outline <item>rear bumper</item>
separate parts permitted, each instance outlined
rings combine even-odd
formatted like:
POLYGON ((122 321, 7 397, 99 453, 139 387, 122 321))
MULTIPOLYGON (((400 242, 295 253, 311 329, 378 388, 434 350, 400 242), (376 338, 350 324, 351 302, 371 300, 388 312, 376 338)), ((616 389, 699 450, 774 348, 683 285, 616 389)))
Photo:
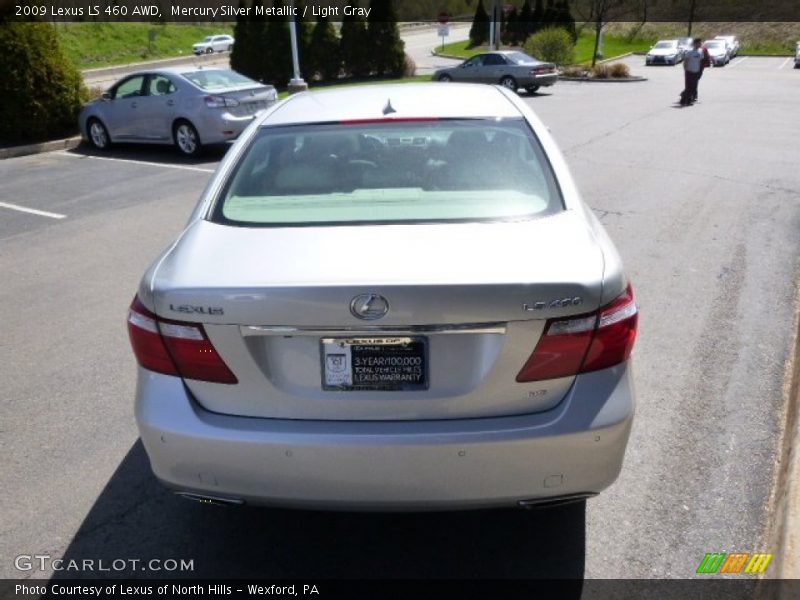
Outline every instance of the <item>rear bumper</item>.
POLYGON ((189 119, 195 124, 203 144, 213 144, 228 141, 236 138, 251 124, 257 115, 255 114, 241 116, 236 116, 225 110, 212 110, 203 111, 197 117, 189 119))
POLYGON ((298 421, 225 416, 205 411, 191 398, 180 379, 139 369, 136 415, 140 433, 156 477, 169 488, 254 504, 350 510, 425 510, 516 506, 519 501, 598 493, 612 483, 620 472, 635 407, 628 363, 611 369, 579 376, 568 397, 552 410, 538 414, 496 418, 408 422, 298 421))
POLYGON ((547 74, 545 75, 539 75, 531 76, 522 80, 521 85, 523 87, 529 87, 536 86, 545 87, 554 85, 558 79, 558 74, 547 74))

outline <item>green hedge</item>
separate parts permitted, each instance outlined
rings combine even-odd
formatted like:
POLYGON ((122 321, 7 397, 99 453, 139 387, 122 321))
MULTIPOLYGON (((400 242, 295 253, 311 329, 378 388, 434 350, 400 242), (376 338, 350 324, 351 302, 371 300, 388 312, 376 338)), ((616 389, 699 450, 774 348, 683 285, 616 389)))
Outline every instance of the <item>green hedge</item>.
POLYGON ((3 75, 4 90, 0 97, 0 144, 33 142, 73 133, 77 130, 77 116, 86 95, 81 75, 62 52, 54 26, 45 22, 17 22, 0 18, 0 71, 3 75))

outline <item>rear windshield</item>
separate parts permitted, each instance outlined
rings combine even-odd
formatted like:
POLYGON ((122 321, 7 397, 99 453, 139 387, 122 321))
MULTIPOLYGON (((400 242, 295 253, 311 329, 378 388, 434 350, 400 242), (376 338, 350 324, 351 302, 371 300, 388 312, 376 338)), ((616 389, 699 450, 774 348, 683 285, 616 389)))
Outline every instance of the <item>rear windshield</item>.
POLYGON ((256 85, 254 81, 234 71, 226 69, 203 69, 203 70, 181 73, 185 78, 204 90, 209 90, 256 85))
POLYGON ((309 125, 262 128, 247 147, 218 199, 211 219, 217 222, 252 226, 330 224, 389 223, 423 221, 520 220, 551 214, 563 209, 560 194, 542 148, 523 119, 474 119, 309 125))
POLYGON ((507 54, 507 57, 511 60, 516 64, 521 65, 530 65, 537 64, 538 60, 522 52, 516 51, 507 54))

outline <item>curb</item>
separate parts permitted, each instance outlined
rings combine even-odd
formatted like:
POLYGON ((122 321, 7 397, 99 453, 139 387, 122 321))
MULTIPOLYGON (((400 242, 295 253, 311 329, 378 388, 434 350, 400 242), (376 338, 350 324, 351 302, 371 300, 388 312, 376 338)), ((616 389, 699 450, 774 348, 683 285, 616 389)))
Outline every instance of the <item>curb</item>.
POLYGON ((778 459, 779 470, 776 476, 775 491, 772 503, 774 507, 773 516, 766 541, 768 550, 775 552, 775 570, 772 576, 783 579, 800 579, 800 290, 795 302, 794 332, 792 353, 786 367, 785 392, 787 396, 785 429, 778 459))
POLYGON ((608 58, 606 58, 596 61, 596 63, 601 64, 621 59, 636 54, 633 52, 628 52, 621 55, 616 56, 608 58))
POLYGON ((454 55, 442 53, 438 52, 435 47, 431 51, 431 55, 449 59, 459 60, 463 61, 467 60, 466 58, 454 55))
POLYGON ((81 73, 84 79, 98 79, 106 76, 110 76, 132 70, 137 70, 141 68, 150 68, 162 66, 178 65, 184 63, 193 63, 198 61, 209 62, 227 56, 231 56, 229 52, 216 53, 196 55, 192 54, 183 56, 146 61, 122 64, 82 70, 81 73))
POLYGON ((69 138, 50 141, 34 144, 4 148, 0 148, 0 160, 4 159, 24 156, 59 150, 68 150, 77 147, 81 142, 81 136, 75 136, 69 138))
POLYGON ((648 81, 648 78, 639 76, 626 78, 608 78, 602 79, 586 77, 573 77, 559 76, 558 81, 564 81, 586 83, 634 83, 648 81))

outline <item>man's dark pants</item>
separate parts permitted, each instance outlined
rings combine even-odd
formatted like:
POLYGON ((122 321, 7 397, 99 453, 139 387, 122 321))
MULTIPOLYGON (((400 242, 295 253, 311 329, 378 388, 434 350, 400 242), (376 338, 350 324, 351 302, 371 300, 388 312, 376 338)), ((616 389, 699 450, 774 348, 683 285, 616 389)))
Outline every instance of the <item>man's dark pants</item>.
POLYGON ((700 72, 693 72, 686 70, 685 72, 685 89, 684 94, 686 102, 691 102, 697 99, 698 91, 698 84, 701 74, 700 72))

